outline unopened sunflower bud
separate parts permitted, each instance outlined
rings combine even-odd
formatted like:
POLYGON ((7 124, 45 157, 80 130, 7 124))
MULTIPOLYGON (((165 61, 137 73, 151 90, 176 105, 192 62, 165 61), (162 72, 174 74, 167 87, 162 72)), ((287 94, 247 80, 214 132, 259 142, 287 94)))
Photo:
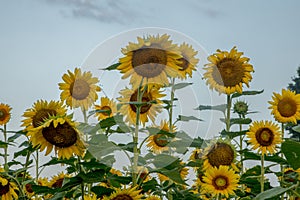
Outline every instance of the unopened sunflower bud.
POLYGON ((248 104, 245 102, 241 101, 237 101, 234 105, 234 109, 233 107, 235 113, 239 113, 237 114, 244 116, 247 114, 248 110, 248 104))

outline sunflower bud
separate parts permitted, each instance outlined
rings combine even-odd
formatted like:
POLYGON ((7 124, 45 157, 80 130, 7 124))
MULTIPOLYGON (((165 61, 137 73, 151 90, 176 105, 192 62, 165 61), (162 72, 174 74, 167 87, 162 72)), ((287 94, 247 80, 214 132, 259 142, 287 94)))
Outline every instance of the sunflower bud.
POLYGON ((238 114, 243 116, 243 117, 247 114, 248 110, 248 104, 245 102, 241 101, 237 101, 234 105, 234 109, 233 107, 235 113, 239 113, 238 114))

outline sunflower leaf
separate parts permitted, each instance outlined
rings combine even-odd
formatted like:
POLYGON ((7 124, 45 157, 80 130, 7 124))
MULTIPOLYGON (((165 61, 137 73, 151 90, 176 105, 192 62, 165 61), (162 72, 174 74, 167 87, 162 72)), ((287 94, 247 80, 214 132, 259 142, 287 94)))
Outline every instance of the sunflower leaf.
POLYGON ((4 142, 0 140, 0 148, 7 148, 8 144, 7 142, 4 142))
POLYGON ((174 90, 176 90, 184 88, 193 84, 194 83, 178 83, 174 85, 174 90))
MULTIPOLYGON (((230 121, 230 126, 234 125, 235 124, 249 124, 253 121, 249 118, 231 118, 230 121)), ((220 118, 221 121, 225 123, 225 119, 224 118, 220 118)))
POLYGON ((202 138, 199 137, 194 139, 193 140, 190 145, 190 147, 200 148, 202 145, 204 141, 202 138))
POLYGON ((106 70, 111 71, 112 70, 116 70, 117 68, 121 63, 116 63, 114 64, 113 64, 106 68, 105 68, 101 70, 106 70))
POLYGON ((97 196, 101 196, 105 195, 108 196, 115 191, 113 189, 101 186, 93 186, 91 189, 91 191, 95 193, 97 196))
POLYGON ((220 111, 224 113, 225 112, 227 108, 227 104, 220 104, 222 105, 217 105, 213 106, 209 105, 200 105, 196 108, 194 109, 197 110, 201 110, 199 111, 206 110, 213 110, 220 111))
POLYGON ((262 91, 244 91, 241 93, 234 93, 232 96, 232 98, 236 98, 244 95, 255 95, 260 94, 264 92, 264 90, 260 90, 262 91))
POLYGON ((187 122, 191 120, 200 121, 204 121, 201 119, 197 118, 193 116, 188 116, 178 115, 177 121, 183 121, 187 122))
POLYGON ((292 168, 296 169, 300 168, 300 143, 292 140, 287 140, 283 142, 281 146, 281 149, 286 158, 288 163, 292 168))
MULTIPOLYGON (((287 164, 287 161, 279 156, 275 154, 276 155, 268 156, 265 155, 265 160, 268 161, 274 162, 280 164, 287 164)), ((244 156, 243 160, 261 160, 261 156, 255 153, 247 151, 243 152, 244 156)))
POLYGON ((286 192, 287 191, 292 189, 295 188, 296 185, 293 185, 287 188, 283 188, 279 186, 273 188, 263 192, 257 195, 254 199, 255 200, 262 200, 269 199, 269 198, 277 196, 286 192))
POLYGON ((220 134, 223 136, 227 136, 231 139, 235 138, 235 137, 244 135, 249 131, 247 130, 241 131, 231 132, 233 131, 229 132, 224 129, 225 130, 222 130, 220 134))

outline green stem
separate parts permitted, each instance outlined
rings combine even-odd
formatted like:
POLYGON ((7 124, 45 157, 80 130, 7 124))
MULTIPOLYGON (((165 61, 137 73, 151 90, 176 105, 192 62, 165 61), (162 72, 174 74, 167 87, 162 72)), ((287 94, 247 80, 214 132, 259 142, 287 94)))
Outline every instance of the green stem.
POLYGON ((260 180, 261 186, 261 192, 265 191, 264 190, 264 154, 262 154, 261 157, 261 182, 260 180))
POLYGON ((36 183, 38 183, 39 173, 39 153, 37 149, 36 151, 36 157, 35 162, 36 160, 36 169, 35 167, 36 173, 36 183))
MULTIPOLYGON (((283 141, 284 138, 284 123, 281 123, 281 130, 282 134, 281 137, 283 141)), ((284 168, 282 164, 280 164, 280 170, 283 177, 284 174, 284 168)), ((281 152, 280 156, 283 158, 284 158, 284 156, 282 152, 281 152)), ((284 199, 284 194, 282 194, 281 197, 282 200, 284 199)), ((281 183, 282 185, 282 182, 281 183)))
POLYGON ((232 102, 231 102, 232 100, 230 95, 227 95, 227 108, 226 123, 226 131, 229 132, 230 130, 230 116, 231 106, 232 102))
POLYGON ((172 130, 173 124, 172 119, 173 121, 173 106, 175 94, 175 78, 172 78, 171 85, 171 96, 170 103, 169 118, 169 126, 170 132, 174 131, 172 130))
MULTIPOLYGON (((7 159, 8 155, 8 144, 7 144, 4 149, 4 169, 7 173, 8 169, 7 159)), ((4 136, 4 142, 7 143, 7 134, 6 125, 5 123, 3 132, 4 136)))

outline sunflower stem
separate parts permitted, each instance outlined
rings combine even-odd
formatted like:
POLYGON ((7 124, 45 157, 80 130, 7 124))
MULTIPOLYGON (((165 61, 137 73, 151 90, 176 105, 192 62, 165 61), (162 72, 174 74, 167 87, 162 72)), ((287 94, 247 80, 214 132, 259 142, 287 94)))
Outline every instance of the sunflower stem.
POLYGON ((36 173, 36 184, 38 182, 39 174, 38 170, 39 168, 39 153, 37 149, 36 151, 36 160, 35 158, 36 162, 36 169, 35 167, 36 173))
MULTIPOLYGON (((7 162, 8 152, 8 143, 4 148, 4 169, 7 173, 8 171, 8 166, 7 162)), ((4 133, 4 142, 7 143, 7 133, 6 124, 4 124, 3 135, 4 133)))
POLYGON ((261 157, 261 181, 260 179, 261 187, 261 192, 265 191, 264 190, 264 154, 262 154, 261 157))
MULTIPOLYGON (((281 130, 282 134, 281 137, 283 141, 284 135, 284 123, 281 123, 281 130)), ((280 170, 283 177, 284 172, 284 168, 282 164, 280 164, 280 170)), ((283 158, 284 158, 284 156, 282 152, 281 152, 280 156, 283 158)), ((281 197, 282 200, 284 199, 284 194, 282 194, 281 197)), ((281 183, 282 185, 282 182, 281 183)))
POLYGON ((173 107, 175 92, 175 78, 172 78, 171 85, 171 91, 170 102, 171 106, 170 104, 169 117, 169 128, 170 132, 173 132, 172 128, 173 126, 173 121, 172 123, 173 117, 173 107))
POLYGON ((232 100, 230 95, 227 95, 227 108, 226 123, 226 131, 229 132, 230 130, 230 115, 232 100))

